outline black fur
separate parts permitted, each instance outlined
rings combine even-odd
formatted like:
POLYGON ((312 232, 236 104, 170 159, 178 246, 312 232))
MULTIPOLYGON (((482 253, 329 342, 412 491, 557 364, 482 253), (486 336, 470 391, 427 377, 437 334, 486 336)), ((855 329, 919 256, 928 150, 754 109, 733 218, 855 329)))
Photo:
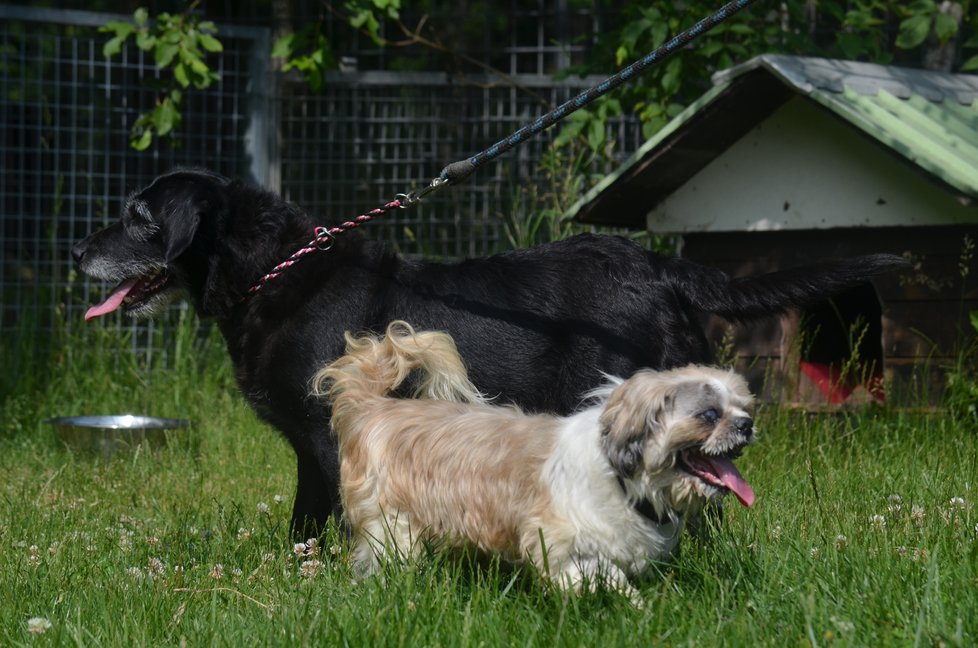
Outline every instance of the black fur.
POLYGON ((445 330, 454 337, 474 382, 483 391, 529 410, 568 413, 577 406, 583 393, 601 382, 601 372, 627 377, 639 367, 668 368, 692 362, 710 362, 712 353, 697 318, 708 311, 736 321, 762 317, 807 304, 905 263, 891 254, 867 256, 824 265, 734 280, 717 270, 654 254, 622 238, 590 235, 484 258, 445 263, 408 260, 354 232, 340 235, 330 251, 313 253, 249 298, 244 295, 259 277, 307 241, 319 223, 275 195, 204 171, 178 170, 162 176, 128 202, 127 213, 140 206, 154 222, 144 241, 135 243, 119 223, 91 235, 72 249, 83 271, 105 279, 122 280, 164 265, 202 317, 214 318, 226 339, 241 390, 259 415, 284 433, 297 454, 298 486, 292 521, 297 533, 317 528, 339 509, 337 446, 328 428, 329 412, 318 399, 307 398, 311 375, 343 352, 343 332, 384 331, 390 320, 404 319, 417 329, 445 330))

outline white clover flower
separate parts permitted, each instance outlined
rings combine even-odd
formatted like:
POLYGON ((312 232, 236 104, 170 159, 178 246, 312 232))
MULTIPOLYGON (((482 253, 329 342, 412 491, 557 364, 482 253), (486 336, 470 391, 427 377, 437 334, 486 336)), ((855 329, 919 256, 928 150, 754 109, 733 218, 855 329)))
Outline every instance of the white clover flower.
POLYGON ((949 503, 952 507, 957 509, 962 510, 966 509, 968 505, 967 501, 963 498, 959 497, 952 497, 949 503))
POLYGON ((32 567, 36 567, 40 562, 40 551, 37 545, 30 545, 28 548, 28 564, 32 567))
POLYGON ((818 547, 812 547, 810 550, 810 554, 811 558, 815 559, 819 557, 820 553, 820 551, 818 547))
POLYGON ((310 578, 319 574, 322 570, 323 563, 317 559, 305 560, 300 566, 299 571, 300 576, 310 578))
POLYGON ((855 629, 855 624, 847 620, 839 619, 833 616, 829 618, 835 626, 837 630, 842 634, 847 634, 853 632, 855 629))
POLYGON ((264 502, 258 502, 256 506, 258 513, 265 514, 269 513, 270 509, 269 505, 264 502))
POLYGON ((903 501, 901 496, 896 494, 891 494, 887 499, 888 507, 888 511, 892 514, 898 513, 901 509, 903 501))
POLYGON ((281 495, 278 494, 274 495, 273 500, 276 504, 280 504, 284 503, 285 499, 285 497, 281 495))
POLYGON ((219 580, 223 578, 224 574, 224 568, 222 564, 219 563, 214 565, 209 574, 210 577, 215 580, 219 580))
POLYGON ((836 536, 834 544, 837 550, 843 550, 847 548, 848 544, 848 539, 844 534, 840 534, 836 536))
POLYGON ((52 628, 53 624, 48 619, 39 617, 34 617, 27 620, 27 627, 28 633, 37 635, 45 633, 52 628))
POLYGON ((131 566, 133 567, 128 568, 127 573, 132 577, 137 579, 142 578, 144 574, 140 568, 135 566, 131 566))
POLYGON ((911 519, 918 528, 922 526, 925 515, 924 507, 917 505, 913 505, 911 512, 911 519))
POLYGON ((340 554, 342 550, 341 546, 337 544, 332 544, 329 548, 329 552, 331 556, 336 556, 340 554))
POLYGON ((159 558, 152 557, 148 560, 147 569, 147 573, 151 576, 162 576, 165 572, 165 567, 163 563, 159 558))
POLYGON ((297 556, 304 556, 306 553, 307 547, 305 543, 300 542, 293 545, 293 553, 297 556))
POLYGON ((886 528, 886 520, 884 516, 879 514, 875 514, 870 517, 870 522, 872 526, 878 530, 882 530, 886 528))
POLYGON ((770 535, 773 540, 777 540, 780 539, 782 533, 782 529, 780 525, 777 525, 770 530, 770 535))
POLYGON ((237 534, 237 538, 239 541, 243 541, 247 540, 251 538, 253 533, 253 529, 239 528, 237 534))

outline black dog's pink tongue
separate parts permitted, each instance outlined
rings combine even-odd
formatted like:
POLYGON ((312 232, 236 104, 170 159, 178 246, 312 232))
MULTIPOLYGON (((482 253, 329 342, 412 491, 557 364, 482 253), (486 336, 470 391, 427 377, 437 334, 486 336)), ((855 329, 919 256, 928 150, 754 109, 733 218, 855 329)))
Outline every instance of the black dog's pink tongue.
POLYGON ((139 278, 129 280, 120 285, 102 304, 89 308, 85 315, 86 321, 105 315, 119 308, 125 298, 135 285, 139 278))
POLYGON ((755 495, 751 488, 739 472, 733 462, 726 458, 703 456, 711 466, 715 475, 728 489, 732 491, 742 504, 746 507, 751 506, 755 499, 755 495))

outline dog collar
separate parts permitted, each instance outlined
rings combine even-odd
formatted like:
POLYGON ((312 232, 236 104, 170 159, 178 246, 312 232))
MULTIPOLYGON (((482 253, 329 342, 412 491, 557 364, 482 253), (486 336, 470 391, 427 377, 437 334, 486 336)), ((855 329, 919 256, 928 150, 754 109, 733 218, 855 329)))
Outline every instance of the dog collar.
MULTIPOLYGON (((646 498, 643 498, 632 503, 632 507, 637 513, 651 522, 658 525, 662 525, 666 523, 657 513, 651 501, 646 498)), ((619 475, 617 480, 627 500, 628 494, 624 482, 619 475)))

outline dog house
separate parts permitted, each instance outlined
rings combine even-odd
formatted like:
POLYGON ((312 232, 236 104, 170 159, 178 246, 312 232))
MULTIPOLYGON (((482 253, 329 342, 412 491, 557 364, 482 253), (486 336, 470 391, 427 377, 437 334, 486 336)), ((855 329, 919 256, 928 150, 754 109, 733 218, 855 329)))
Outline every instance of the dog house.
POLYGON ((807 402, 834 403, 884 399, 883 382, 932 397, 939 393, 941 368, 975 333, 968 323, 968 312, 978 309, 978 282, 968 241, 978 242, 978 77, 835 60, 767 55, 714 75, 714 86, 571 208, 573 217, 586 223, 647 228, 653 232, 681 235, 681 254, 692 260, 721 268, 735 276, 773 271, 831 258, 878 252, 905 254, 913 261, 913 270, 881 277, 801 312, 743 327, 712 318, 705 325, 723 355, 736 355, 736 365, 765 396, 807 402))

